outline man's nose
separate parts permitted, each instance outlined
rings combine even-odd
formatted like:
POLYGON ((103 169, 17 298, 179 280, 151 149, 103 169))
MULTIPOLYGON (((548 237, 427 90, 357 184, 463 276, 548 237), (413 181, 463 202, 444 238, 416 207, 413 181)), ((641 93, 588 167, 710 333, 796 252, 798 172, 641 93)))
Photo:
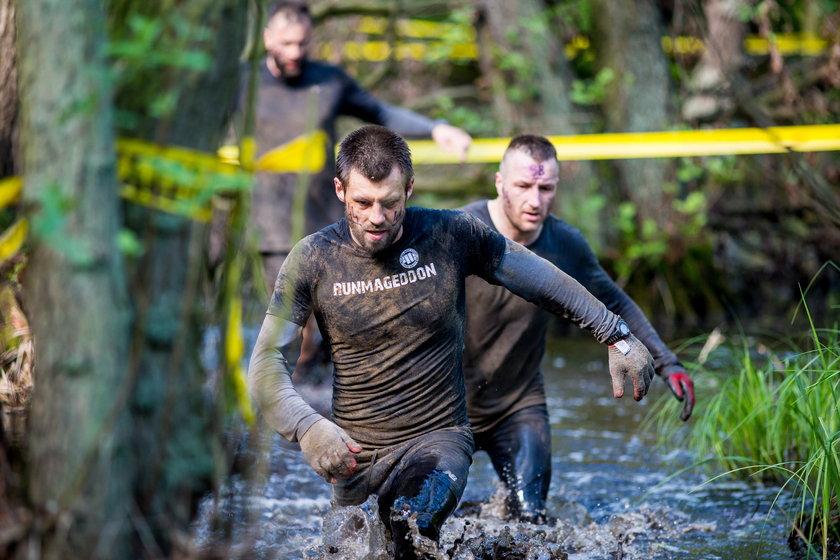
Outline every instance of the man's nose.
POLYGON ((531 208, 536 209, 540 207, 541 203, 540 192, 538 188, 536 188, 527 190, 527 201, 531 208))
POLYGON ((371 207, 368 219, 372 224, 377 225, 382 225, 385 221, 385 216, 382 205, 375 204, 371 207))

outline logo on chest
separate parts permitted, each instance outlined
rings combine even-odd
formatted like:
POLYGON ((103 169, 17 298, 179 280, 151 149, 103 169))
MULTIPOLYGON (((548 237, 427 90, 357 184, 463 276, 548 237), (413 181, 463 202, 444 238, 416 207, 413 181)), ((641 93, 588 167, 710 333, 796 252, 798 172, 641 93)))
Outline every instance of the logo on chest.
POLYGON ((399 261, 402 266, 407 269, 412 269, 418 264, 419 260, 419 254, 415 249, 411 248, 407 248, 400 254, 399 261))
POLYGON ((405 272, 382 276, 371 279, 342 282, 333 282, 332 296, 344 296, 389 290, 428 280, 438 275, 434 262, 419 266, 419 254, 415 249, 409 248, 400 253, 399 261, 405 272))

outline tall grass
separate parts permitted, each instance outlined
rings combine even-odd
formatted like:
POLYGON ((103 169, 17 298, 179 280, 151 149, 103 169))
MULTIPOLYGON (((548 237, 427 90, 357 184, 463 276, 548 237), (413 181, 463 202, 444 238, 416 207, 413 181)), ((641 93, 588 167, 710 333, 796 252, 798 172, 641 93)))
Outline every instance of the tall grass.
MULTIPOLYGON (((750 337, 742 336, 736 344, 723 344, 710 353, 706 347, 691 368, 698 383, 698 408, 687 435, 687 444, 703 462, 711 461, 732 476, 759 476, 795 493, 799 504, 793 530, 807 546, 809 556, 821 548, 821 557, 827 559, 829 548, 840 547, 840 507, 837 502, 840 491, 840 327, 816 328, 805 304, 808 329, 800 343, 779 340, 771 347, 760 344, 750 337)), ((679 429, 677 401, 669 399, 648 418, 664 439, 679 429)))

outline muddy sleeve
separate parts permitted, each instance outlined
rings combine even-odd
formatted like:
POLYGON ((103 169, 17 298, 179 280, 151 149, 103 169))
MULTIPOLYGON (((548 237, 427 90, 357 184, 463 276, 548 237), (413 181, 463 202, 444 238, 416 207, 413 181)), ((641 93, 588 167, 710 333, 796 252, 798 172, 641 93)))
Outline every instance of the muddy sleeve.
POLYGON ((290 367, 285 356, 299 338, 302 326, 306 323, 311 311, 311 288, 314 270, 310 265, 313 261, 307 238, 295 245, 279 271, 271 301, 251 357, 248 374, 249 394, 270 426, 291 442, 296 442, 318 420, 323 418, 307 404, 293 387, 290 367))
POLYGON ((340 112, 342 114, 356 117, 368 122, 384 126, 406 137, 430 137, 433 127, 445 121, 435 121, 412 111, 389 104, 379 100, 363 88, 353 79, 345 74, 345 83, 340 112))
POLYGON ((614 332, 619 316, 608 310, 606 306, 588 291, 576 280, 549 262, 517 243, 507 240, 507 248, 499 265, 494 272, 495 281, 521 297, 555 314, 568 319, 578 326, 591 332, 598 341, 603 343, 614 332))
POLYGON ((662 377, 678 371, 685 371, 684 367, 677 357, 667 346, 639 307, 609 276, 600 264, 582 235, 570 237, 570 242, 574 243, 580 255, 577 268, 585 272, 577 277, 588 290, 607 306, 609 310, 619 315, 626 321, 634 335, 647 347, 654 359, 655 372, 662 377))
POLYGON ((268 424, 289 441, 297 442, 313 424, 323 417, 308 405, 293 387, 289 365, 284 354, 299 338, 301 330, 300 326, 267 313, 259 334, 251 359, 248 372, 249 394, 268 424))
POLYGON ((294 246, 280 268, 268 308, 267 313, 276 317, 287 320, 300 326, 304 326, 311 312, 312 288, 316 273, 312 266, 315 262, 312 248, 308 243, 310 238, 306 238, 294 246))

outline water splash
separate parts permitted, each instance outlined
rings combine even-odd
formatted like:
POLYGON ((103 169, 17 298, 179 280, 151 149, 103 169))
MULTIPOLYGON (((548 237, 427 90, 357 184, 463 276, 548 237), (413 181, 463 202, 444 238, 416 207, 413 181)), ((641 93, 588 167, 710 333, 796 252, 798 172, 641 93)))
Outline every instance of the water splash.
POLYGON ((375 496, 370 496, 367 501, 358 506, 335 507, 327 513, 324 519, 320 544, 307 550, 305 557, 334 560, 385 560, 391 557, 385 533, 385 529, 379 517, 378 506, 375 496))

